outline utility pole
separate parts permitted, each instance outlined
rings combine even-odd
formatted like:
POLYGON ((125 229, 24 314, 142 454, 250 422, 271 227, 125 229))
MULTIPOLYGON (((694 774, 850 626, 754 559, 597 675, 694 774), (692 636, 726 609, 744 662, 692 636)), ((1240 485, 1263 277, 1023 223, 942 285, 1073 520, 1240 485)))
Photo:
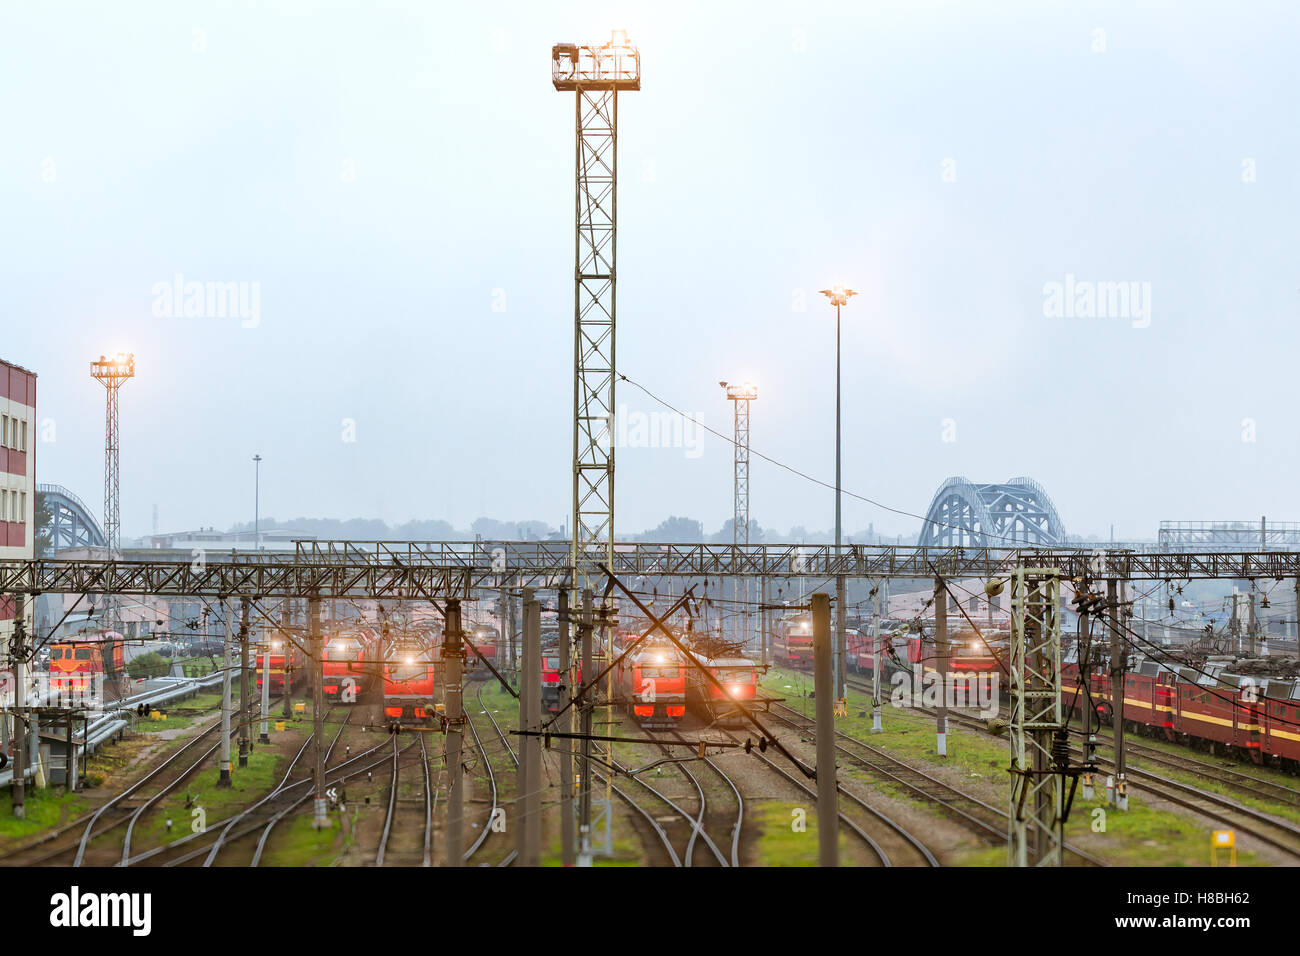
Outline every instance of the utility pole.
POLYGON ((1256 613, 1256 590, 1254 581, 1252 579, 1248 606, 1249 612, 1247 632, 1248 636, 1248 656, 1254 658, 1257 654, 1258 627, 1256 613))
MULTIPOLYGON (((840 550, 842 543, 842 522, 841 493, 842 488, 841 393, 841 309, 856 292, 837 285, 829 289, 819 291, 827 296, 836 309, 836 471, 835 484, 835 545, 836 563, 840 562, 840 550)), ((843 573, 836 573, 835 675, 835 697, 842 699, 847 697, 845 667, 847 652, 845 628, 845 578, 843 573)))
MULTIPOLYGON (((573 700, 574 686, 572 667, 572 650, 567 589, 561 589, 558 594, 559 638, 559 670, 562 680, 563 694, 558 702, 562 710, 558 721, 560 734, 571 733, 571 711, 567 705, 573 700)), ((561 853, 563 866, 572 867, 575 862, 575 826, 573 797, 574 783, 572 751, 570 746, 562 745, 559 756, 561 787, 560 807, 561 817, 561 853)))
POLYGON ((292 623, 293 606, 291 596, 286 594, 281 611, 281 624, 280 645, 283 651, 283 662, 284 684, 282 703, 282 710, 283 716, 286 721, 291 718, 292 683, 294 676, 290 667, 291 653, 290 630, 292 623))
POLYGON ((262 458, 259 454, 255 454, 252 459, 255 464, 255 517, 254 540, 254 549, 255 553, 260 551, 260 463, 262 458))
POLYGON ((16 592, 13 596, 15 616, 11 644, 15 678, 14 707, 15 718, 13 740, 14 765, 11 789, 13 817, 20 819, 25 819, 25 805, 27 754, 27 733, 28 729, 26 699, 27 672, 24 594, 16 592))
POLYGON ((949 683, 947 670, 948 658, 947 612, 948 606, 948 599, 943 579, 936 577, 934 583, 935 633, 935 664, 940 692, 936 713, 937 755, 946 758, 946 743, 948 716, 948 689, 949 683))
POLYGON ((833 686, 831 667, 831 647, 829 597, 822 592, 811 596, 814 644, 816 744, 817 811, 819 843, 819 866, 838 867, 838 800, 835 761, 835 740, 833 686))
POLYGON ((260 629, 261 638, 262 671, 260 711, 261 719, 259 739, 259 744, 269 744, 269 722, 271 670, 270 638, 265 629, 260 629))
POLYGON ((761 579, 761 620, 760 625, 762 630, 761 641, 761 664, 766 669, 768 662, 769 624, 768 601, 768 578, 764 575, 761 579))
MULTIPOLYGON (((106 413, 104 491, 104 514, 106 545, 111 555, 116 557, 121 547, 120 533, 119 430, 119 392, 121 385, 134 376, 134 355, 119 352, 111 360, 102 355, 90 364, 90 375, 106 387, 106 413)), ((116 595, 108 595, 102 614, 104 630, 120 631, 121 627, 116 595)))
MULTIPOLYGON (((1092 657, 1091 634, 1088 605, 1082 602, 1079 606, 1078 621, 1077 654, 1078 675, 1085 692, 1080 702, 1080 707, 1084 745, 1083 762, 1085 767, 1090 767, 1094 764, 1096 745, 1096 734, 1094 730, 1095 709, 1091 701, 1092 657)), ((1084 774, 1082 789, 1082 795, 1085 800, 1092 800, 1094 787, 1092 770, 1087 770, 1084 774)))
POLYGON ((230 746, 232 695, 231 654, 232 626, 230 610, 226 598, 218 598, 218 605, 221 609, 225 627, 223 645, 221 732, 218 788, 229 788, 231 784, 231 759, 230 746))
POLYGON ((880 589, 882 584, 878 581, 873 591, 872 657, 873 665, 872 700, 872 733, 883 732, 880 677, 881 665, 880 632, 881 600, 880 589))
POLYGON ((524 589, 523 666, 521 676, 519 728, 532 735, 522 737, 517 781, 517 803, 519 858, 520 866, 533 867, 540 865, 540 787, 541 739, 534 734, 541 729, 539 701, 541 680, 540 641, 540 605, 534 598, 532 589, 524 589))
POLYGON ((323 689, 323 644, 321 624, 321 598, 314 592, 308 600, 313 705, 314 803, 313 827, 318 830, 328 827, 327 799, 325 788, 325 755, 323 723, 324 710, 323 689))
POLYGON ((1017 567, 1012 576, 1012 610, 1010 688, 1010 747, 1012 783, 1008 815, 1008 849, 1010 866, 1058 866, 1063 865, 1066 776, 1070 775, 1065 714, 1062 703, 1060 637, 1060 581, 1057 569, 1017 567))
MULTIPOLYGON (((734 417, 733 512, 733 544, 738 554, 742 548, 747 548, 749 541, 749 483, 750 405, 757 397, 757 386, 747 381, 742 384, 731 384, 721 381, 727 399, 733 402, 734 417)), ((750 641, 749 577, 733 578, 733 596, 740 610, 740 615, 733 614, 733 629, 740 631, 744 636, 738 639, 745 645, 750 641)), ((733 638, 740 637, 733 632, 733 638)))
POLYGON ((592 768, 591 763, 592 744, 591 740, 593 708, 594 704, 588 689, 594 682, 592 635, 593 612, 592 608, 593 598, 592 591, 588 588, 582 591, 582 608, 579 626, 580 644, 580 680, 583 697, 580 707, 580 723, 582 738, 580 742, 581 762, 581 777, 579 795, 579 823, 578 832, 580 844, 578 865, 584 867, 592 866, 591 831, 592 768))
POLYGON ((241 652, 239 744, 239 765, 241 769, 248 767, 248 755, 250 747, 250 736, 251 718, 249 676, 250 665, 249 652, 249 602, 247 597, 240 597, 240 621, 239 636, 241 652))
POLYGON ((1110 652, 1111 698, 1114 749, 1115 799, 1117 809, 1127 809, 1126 783, 1126 765, 1124 741, 1124 698, 1126 687, 1126 655, 1120 627, 1120 615, 1118 583, 1114 577, 1107 580, 1107 607, 1108 623, 1111 630, 1110 652))
POLYGON ((463 799, 464 777, 461 755, 465 721, 463 708, 462 675, 464 660, 462 637, 460 599, 450 598, 446 601, 444 639, 442 651, 444 682, 444 714, 446 722, 445 764, 448 775, 448 794, 444 866, 461 867, 465 851, 463 831, 463 799))

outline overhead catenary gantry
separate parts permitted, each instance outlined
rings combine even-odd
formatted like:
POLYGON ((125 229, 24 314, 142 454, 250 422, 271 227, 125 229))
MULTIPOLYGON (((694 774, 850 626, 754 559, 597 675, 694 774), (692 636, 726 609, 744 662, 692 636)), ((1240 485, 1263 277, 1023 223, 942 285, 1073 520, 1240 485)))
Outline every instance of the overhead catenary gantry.
POLYGON ((640 56, 623 31, 614 31, 609 42, 602 45, 556 44, 552 50, 552 79, 555 90, 575 93, 576 152, 575 230, 574 379, 571 564, 578 570, 578 588, 598 587, 597 564, 611 561, 614 527, 616 335, 617 168, 618 92, 640 89, 640 56))
MULTIPOLYGON (((545 591, 573 587, 579 573, 572 567, 567 542, 526 541, 420 542, 303 541, 295 553, 241 554, 226 558, 125 560, 95 559, 13 561, 0 563, 0 593, 149 594, 161 596, 247 597, 400 600, 470 598, 487 589, 530 587, 545 591)), ((913 546, 762 544, 744 546, 686 543, 615 542, 608 570, 617 576, 827 578, 840 573, 850 578, 949 579, 1006 577, 1018 566, 1059 568, 1062 579, 1109 578, 1133 581, 1272 578, 1293 580, 1300 575, 1300 551, 1210 552, 1148 552, 1077 549, 931 548, 913 546)))

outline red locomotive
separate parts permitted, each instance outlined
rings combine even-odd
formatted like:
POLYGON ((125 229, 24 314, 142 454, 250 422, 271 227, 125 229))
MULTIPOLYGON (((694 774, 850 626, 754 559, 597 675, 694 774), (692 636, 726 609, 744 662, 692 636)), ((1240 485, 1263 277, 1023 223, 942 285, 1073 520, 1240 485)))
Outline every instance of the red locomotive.
POLYGON ((810 614, 801 614, 783 618, 777 622, 772 637, 772 650, 774 659, 779 663, 795 667, 811 668, 813 656, 813 628, 810 614))
POLYGON ((617 669, 617 684, 635 720, 642 726, 648 728, 673 728, 680 722, 686 712, 686 679, 683 663, 675 648, 662 645, 637 648, 621 661, 617 669))
POLYGON ((758 693, 758 665, 751 659, 740 657, 718 657, 720 658, 698 660, 717 681, 717 685, 707 679, 700 669, 692 666, 688 669, 687 684, 687 703, 705 719, 722 723, 743 721, 743 709, 737 702, 743 702, 753 708, 760 699, 758 693))
POLYGON ((393 642, 386 650, 383 671, 384 711, 387 717, 394 720, 412 720, 425 723, 433 722, 435 711, 434 694, 438 660, 438 645, 408 638, 393 642))
POLYGON ((84 633, 73 639, 60 641, 51 645, 49 661, 50 686, 54 692, 81 695, 93 693, 95 679, 123 674, 125 666, 123 636, 115 631, 106 631, 96 634, 84 633))
POLYGON ((322 663, 322 689, 327 696, 343 703, 356 703, 361 693, 369 688, 376 669, 374 663, 378 654, 378 640, 374 631, 366 628, 344 630, 329 636, 324 645, 324 659, 322 663))
MULTIPOLYGON (((303 667, 305 656, 297 643, 288 640, 281 634, 277 633, 270 636, 270 689, 278 693, 285 693, 286 683, 291 687, 299 683, 306 671, 303 667)), ((264 653, 259 651, 255 656, 256 686, 261 689, 264 671, 264 653)))

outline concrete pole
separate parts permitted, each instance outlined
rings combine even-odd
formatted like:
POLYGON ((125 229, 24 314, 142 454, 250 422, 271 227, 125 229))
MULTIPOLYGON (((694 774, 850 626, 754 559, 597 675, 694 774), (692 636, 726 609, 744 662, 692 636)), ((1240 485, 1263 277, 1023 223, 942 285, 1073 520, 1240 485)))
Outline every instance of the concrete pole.
POLYGON ((1249 593, 1248 642, 1248 656, 1253 657, 1257 656, 1257 649, 1258 627, 1256 613, 1256 591, 1253 582, 1249 593))
POLYGON ((1107 582, 1108 623, 1111 630, 1110 653, 1112 718, 1114 747, 1114 765, 1117 800, 1121 784, 1125 778, 1124 719, 1124 696, 1126 688, 1125 650, 1120 627, 1120 614, 1117 579, 1111 578, 1107 582))
POLYGON ((761 637, 761 663, 764 668, 768 665, 769 623, 768 608, 768 578, 764 575, 761 579, 761 620, 760 624, 762 632, 761 637))
POLYGON ((323 688, 323 643, 321 625, 321 602, 319 596, 313 594, 309 599, 310 661, 312 680, 314 782, 313 827, 318 830, 328 827, 328 806, 324 783, 325 771, 324 761, 325 757, 323 722, 324 711, 323 688))
MULTIPOLYGON (((591 798, 593 777, 591 763, 592 743, 590 739, 592 728, 593 704, 590 695, 586 695, 580 705, 581 747, 578 838, 580 845, 578 863, 579 867, 590 867, 592 863, 591 836, 591 798)), ((592 638, 593 598, 591 589, 584 589, 582 593, 582 609, 579 627, 580 637, 580 683, 583 690, 594 678, 592 638)))
POLYGON ((251 719, 249 676, 250 668, 249 641, 249 602, 247 597, 240 597, 240 624, 239 635, 241 655, 240 689, 241 693, 239 731, 239 768, 247 768, 250 745, 250 735, 251 719))
POLYGON ((282 630, 279 637, 284 659, 284 688, 282 702, 282 715, 287 722, 291 717, 291 684, 294 676, 289 668, 292 646, 289 638, 290 628, 292 624, 292 599, 287 594, 282 605, 281 616, 282 630))
POLYGON ((261 719, 259 739, 259 744, 269 744, 269 724, 271 669, 270 636, 265 629, 260 629, 262 653, 262 678, 260 715, 261 719))
POLYGON ((1294 584, 1295 595, 1296 599, 1297 619, 1296 629, 1297 647, 1297 658, 1300 659, 1300 577, 1297 577, 1294 584))
MULTIPOLYGON (((521 756, 528 755, 526 764, 521 758, 521 768, 524 772, 519 796, 522 800, 522 812, 518 814, 520 819, 520 865, 532 867, 540 866, 540 839, 541 739, 536 736, 523 737, 521 744, 521 756)), ((521 704, 520 727, 533 732, 540 730, 540 712, 539 703, 541 679, 540 620, 540 604, 533 597, 531 589, 524 590, 523 668, 521 679, 521 704)))
POLYGON ((936 577, 934 583, 935 631, 935 666, 939 691, 939 699, 936 711, 937 754, 942 757, 947 757, 946 746, 948 715, 948 659, 949 655, 947 622, 948 596, 943 580, 936 577))
POLYGON ((27 681, 24 595, 16 592, 13 596, 14 616, 14 628, 11 641, 15 680, 14 689, 14 717, 13 748, 14 762, 11 789, 13 817, 20 819, 25 819, 25 803, 27 756, 26 685, 27 681))
MULTIPOLYGON (((841 478, 841 308, 837 303, 836 310, 836 466, 835 489, 835 544, 837 561, 842 539, 841 478)), ((846 698, 846 689, 845 578, 843 574, 836 574, 836 600, 834 678, 835 697, 839 699, 846 698)))
POLYGON ((823 867, 838 867, 838 796, 836 784, 833 684, 831 669, 831 643, 829 597, 822 592, 811 596, 814 644, 816 742, 817 811, 819 842, 819 865, 823 867))
POLYGON ((447 724, 445 762, 449 782, 448 791, 444 866, 457 867, 462 866, 464 852, 463 819, 463 802, 464 776, 461 757, 465 719, 463 710, 462 679, 464 652, 462 641, 460 600, 451 597, 446 603, 444 638, 442 653, 444 681, 444 707, 447 724))
POLYGON ((222 697, 220 755, 218 788, 229 788, 231 784, 231 760, 230 743, 232 699, 231 618, 228 605, 223 599, 219 599, 218 604, 221 608, 225 626, 223 645, 222 678, 222 697))
POLYGON ((69 793, 75 792, 76 786, 76 762, 74 738, 74 730, 75 720, 72 708, 70 706, 66 715, 66 747, 65 770, 65 791, 69 793))
MULTIPOLYGON (((561 820, 561 853, 563 866, 572 867, 575 862, 575 823, 573 797, 574 783, 571 741, 566 741, 561 744, 559 759, 561 786, 560 804, 561 820)), ((568 613, 568 590, 560 589, 558 596, 559 622, 559 669, 564 690, 558 703, 563 709, 573 698, 572 651, 568 613)), ((565 709, 557 721, 559 734, 568 734, 571 730, 571 709, 565 709)))
POLYGON ((877 581, 873 604, 872 644, 873 676, 872 698, 873 700, 871 733, 883 732, 881 694, 881 682, 880 673, 882 664, 881 659, 880 634, 881 597, 880 593, 881 583, 877 581))

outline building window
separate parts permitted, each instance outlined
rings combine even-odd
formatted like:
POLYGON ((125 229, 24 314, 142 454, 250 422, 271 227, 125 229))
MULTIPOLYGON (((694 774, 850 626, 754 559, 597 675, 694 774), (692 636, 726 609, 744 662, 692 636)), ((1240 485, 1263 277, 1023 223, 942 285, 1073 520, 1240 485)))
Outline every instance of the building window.
POLYGON ((8 494, 7 490, 0 489, 0 521, 7 520, 8 508, 8 494))
POLYGON ((24 491, 20 493, 19 513, 16 520, 25 523, 27 514, 26 505, 26 492, 24 491))
POLYGON ((20 449, 25 453, 27 450, 27 423, 25 419, 21 423, 21 440, 20 449))
POLYGON ((8 446, 9 417, 6 414, 5 416, 0 416, 0 445, 8 446))

